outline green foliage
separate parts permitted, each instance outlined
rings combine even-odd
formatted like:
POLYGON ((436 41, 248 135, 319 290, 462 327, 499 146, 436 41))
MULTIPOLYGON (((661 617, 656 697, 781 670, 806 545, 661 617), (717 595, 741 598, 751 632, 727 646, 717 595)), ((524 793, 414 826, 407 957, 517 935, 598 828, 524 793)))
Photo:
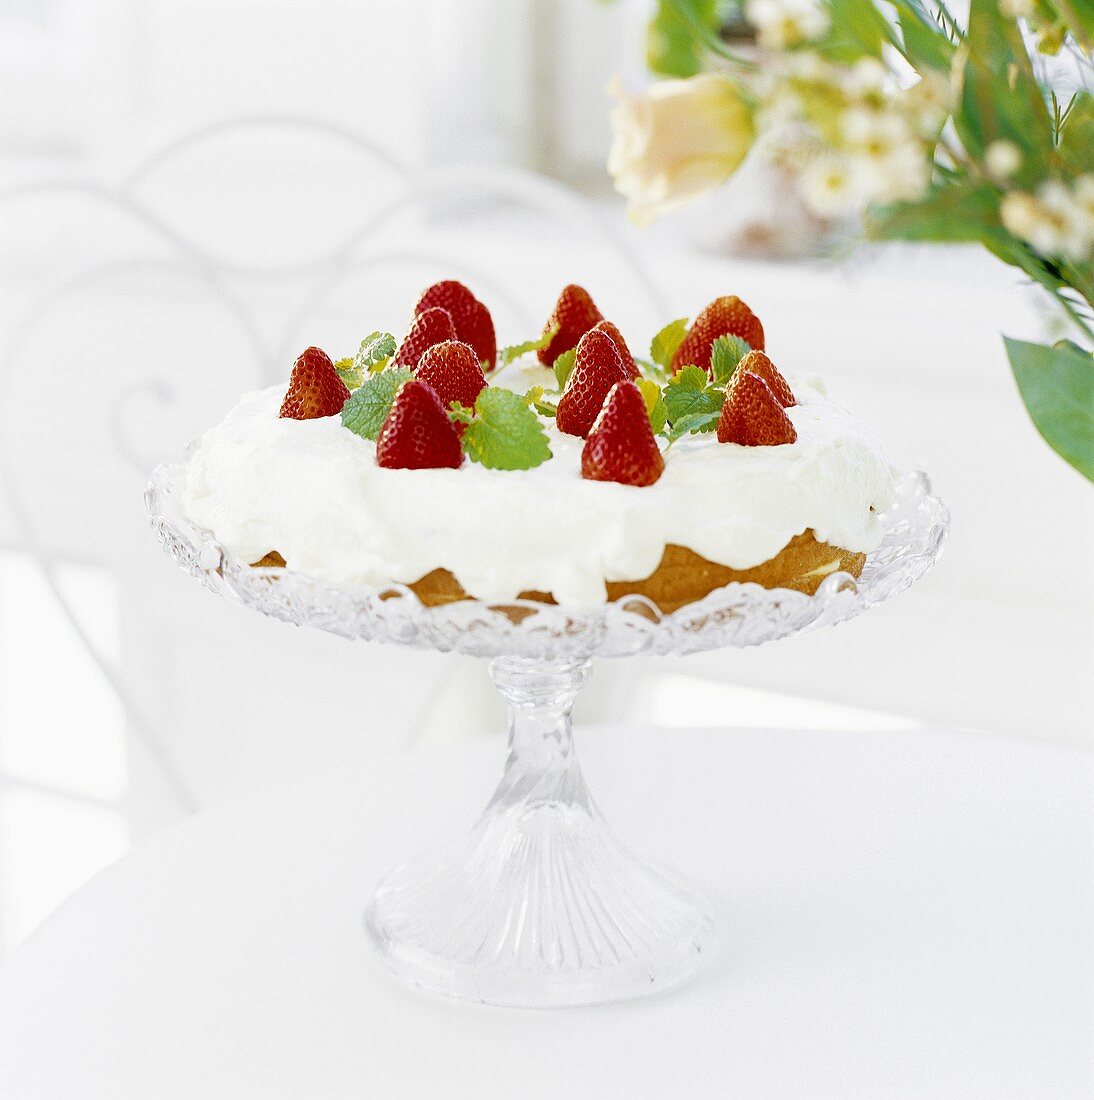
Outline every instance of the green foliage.
POLYGON ((1094 171, 1094 94, 1088 91, 1078 91, 1070 102, 1060 123, 1057 154, 1065 171, 1077 175, 1094 171))
POLYGON ((931 68, 948 73, 952 62, 954 46, 946 29, 921 0, 888 0, 895 10, 899 27, 903 53, 910 63, 919 68, 931 68))
POLYGON ((1017 21, 1000 14, 998 0, 971 0, 962 93, 953 121, 965 148, 975 160, 982 160, 986 149, 993 141, 1004 140, 1014 143, 1023 153, 1023 164, 1015 178, 1022 185, 1032 187, 1044 176, 1046 167, 1055 161, 1051 121, 1042 91, 1036 81, 1017 21))
POLYGON ((366 373, 373 373, 382 370, 387 361, 396 353, 396 340, 390 333, 377 331, 370 334, 362 341, 354 358, 354 366, 366 373))
POLYGON ((497 365, 503 366, 528 353, 541 350, 547 347, 558 331, 558 325, 552 326, 540 336, 522 343, 501 348, 497 354, 497 365))
POLYGON ((674 434, 686 418, 700 414, 720 413, 725 394, 723 389, 711 385, 709 377, 705 371, 695 366, 686 366, 673 377, 664 388, 663 397, 668 421, 674 426, 674 434))
POLYGON ((576 349, 571 349, 560 354, 554 361, 553 368, 560 393, 564 389, 567 381, 574 367, 576 359, 576 349))
POLYGON ((487 387, 481 391, 475 404, 474 417, 465 429, 462 439, 464 450, 472 460, 490 468, 508 470, 528 469, 537 466, 551 457, 547 435, 537 415, 528 405, 522 395, 497 387, 487 387))
POLYGON ((401 386, 412 378, 412 372, 405 367, 381 372, 370 376, 351 396, 341 410, 341 421, 344 427, 366 439, 375 440, 401 386))
POLYGON ((660 0, 647 29, 647 64, 651 71, 663 76, 690 77, 703 71, 706 51, 703 45, 701 31, 716 35, 719 26, 720 17, 718 0, 660 0))
POLYGON ((951 182, 938 183, 923 199, 872 210, 866 218, 867 233, 874 239, 897 239, 917 241, 952 242, 987 241, 1005 233, 999 222, 999 193, 993 186, 980 180, 962 178, 951 182))
POLYGON ((354 366, 354 360, 351 356, 334 361, 335 369, 343 383, 352 391, 361 386, 363 379, 363 373, 354 366))
POLYGON ((1089 480, 1094 481, 1094 356, 1068 341, 1051 347, 1005 338, 1007 355, 1022 398, 1038 431, 1051 447, 1089 480))
POLYGON ((636 383, 643 397, 650 420, 652 430, 656 434, 663 430, 667 422, 667 411, 660 387, 654 380, 639 378, 636 383))
POLYGON ((669 323, 656 333, 651 342, 650 356, 655 364, 665 370, 670 370, 675 353, 688 332, 688 318, 679 318, 669 323))
POLYGON ((893 39, 891 29, 873 0, 825 0, 824 4, 830 19, 830 27, 819 40, 810 44, 812 48, 832 62, 851 64, 864 57, 881 58, 883 45, 893 39))
POLYGON ((711 368, 715 384, 723 386, 729 381, 741 360, 752 349, 748 342, 736 335, 726 335, 715 339, 711 349, 711 368))

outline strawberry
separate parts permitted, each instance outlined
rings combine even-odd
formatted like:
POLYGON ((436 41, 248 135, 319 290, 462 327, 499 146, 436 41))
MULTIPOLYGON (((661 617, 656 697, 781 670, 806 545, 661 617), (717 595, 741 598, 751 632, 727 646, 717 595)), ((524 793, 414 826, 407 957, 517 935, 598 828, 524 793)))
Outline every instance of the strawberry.
POLYGON ((739 372, 750 372, 757 375, 765 381, 775 397, 784 408, 793 407, 797 402, 788 384, 769 357, 761 351, 753 350, 744 355, 735 370, 739 372))
POLYGON ((416 315, 391 364, 392 367, 416 368, 423 353, 431 347, 444 341, 457 340, 456 330, 449 313, 441 307, 431 307, 416 315))
POLYGON ((429 347, 421 357, 415 372, 417 378, 431 386, 446 410, 454 400, 469 408, 473 408, 478 394, 488 385, 474 350, 469 344, 451 340, 429 347))
POLYGON ((779 401, 762 377, 751 372, 737 369, 726 389, 726 396, 717 428, 717 436, 720 443, 734 443, 750 446, 771 446, 793 443, 797 438, 796 430, 779 401))
POLYGON ((462 464, 463 456, 459 436, 434 390, 427 383, 412 378, 401 387, 381 428, 376 441, 376 462, 381 467, 406 469, 457 468, 462 464))
POLYGON ((629 379, 634 380, 638 378, 640 374, 634 359, 620 331, 614 323, 603 319, 595 325, 593 329, 606 333, 616 345, 626 374, 629 379))
POLYGON ((644 399, 634 381, 626 380, 614 385, 596 422, 589 435, 582 453, 582 477, 591 480, 610 481, 633 486, 648 486, 657 481, 664 469, 664 461, 653 434, 644 399))
POLYGON ((313 346, 306 349, 296 360, 292 370, 288 388, 279 412, 279 417, 302 420, 337 415, 351 393, 337 373, 329 356, 319 348, 313 346))
POLYGON ((614 340, 604 332, 588 331, 581 338, 577 348, 574 367, 557 407, 556 424, 558 429, 567 434, 586 437, 602 407, 609 390, 618 382, 628 380, 614 340))
POLYGON ((574 284, 564 287, 544 328, 544 333, 557 325, 558 331, 546 347, 537 352, 540 362, 550 366, 560 354, 576 347, 583 335, 603 320, 603 316, 586 290, 574 284))
POLYGON ((745 303, 735 296, 724 296, 716 299, 701 310, 675 353, 672 364, 673 374, 687 365, 695 365, 710 372, 711 347, 716 339, 725 335, 736 335, 747 341, 752 349, 764 350, 764 333, 761 323, 745 303))
POLYGON ((415 308, 415 316, 433 307, 443 308, 449 313, 456 332, 456 338, 470 345, 474 350, 485 370, 493 369, 497 354, 495 330, 491 315, 486 307, 478 300, 466 286, 456 280, 445 280, 432 285, 422 293, 415 308))

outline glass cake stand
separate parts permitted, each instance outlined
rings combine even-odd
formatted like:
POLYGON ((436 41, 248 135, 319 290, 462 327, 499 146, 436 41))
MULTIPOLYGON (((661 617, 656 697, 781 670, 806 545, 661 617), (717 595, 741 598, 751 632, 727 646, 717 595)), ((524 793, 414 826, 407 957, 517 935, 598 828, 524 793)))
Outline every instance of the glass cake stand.
POLYGON ((492 607, 472 600, 428 609, 402 584, 380 589, 337 587, 285 569, 253 567, 236 559, 207 531, 190 524, 180 505, 185 464, 158 467, 145 494, 152 523, 168 555, 207 587, 261 613, 351 638, 371 639, 489 658, 492 678, 509 705, 509 752, 500 786, 470 835, 395 869, 379 884, 366 912, 367 930, 383 958, 396 973, 421 987, 465 999, 511 1006, 561 1006, 620 1000, 663 989, 689 976, 716 943, 712 911, 703 894, 667 870, 636 858, 605 824, 586 787, 572 744, 570 710, 596 656, 683 654, 720 647, 756 645, 853 617, 909 587, 937 561, 948 526, 948 512, 921 472, 901 478, 894 507, 881 517, 885 536, 857 580, 844 572, 828 576, 814 595, 733 583, 667 616, 644 597, 633 597, 585 614, 523 600, 492 607))

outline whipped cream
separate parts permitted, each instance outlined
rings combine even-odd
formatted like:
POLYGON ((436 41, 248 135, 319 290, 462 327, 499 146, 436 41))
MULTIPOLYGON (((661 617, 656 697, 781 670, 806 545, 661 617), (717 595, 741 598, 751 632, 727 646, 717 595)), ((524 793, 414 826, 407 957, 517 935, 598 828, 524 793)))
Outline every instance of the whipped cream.
MULTIPOLYGON (((450 570, 469 595, 488 601, 506 601, 526 590, 548 591, 561 603, 586 611, 606 601, 605 581, 644 579, 655 570, 668 543, 686 546, 709 560, 737 569, 753 567, 775 556, 790 539, 811 527, 819 540, 856 552, 871 552, 881 540, 878 514, 893 503, 893 475, 870 431, 827 395, 819 377, 804 374, 788 378, 799 403, 787 411, 799 435, 796 443, 768 448, 721 444, 710 434, 680 439, 665 452, 665 472, 654 485, 642 488, 581 479, 582 440, 548 428, 553 458, 529 471, 497 471, 466 460, 461 469, 407 470, 380 468, 375 461, 375 445, 343 428, 338 417, 300 421, 278 418, 284 386, 248 394, 223 422, 205 433, 189 463, 183 506, 190 520, 207 529, 236 557, 250 563, 276 549, 290 568, 338 585, 412 583, 438 567, 450 570)), ((509 385, 525 389, 528 371, 509 369, 509 385)))

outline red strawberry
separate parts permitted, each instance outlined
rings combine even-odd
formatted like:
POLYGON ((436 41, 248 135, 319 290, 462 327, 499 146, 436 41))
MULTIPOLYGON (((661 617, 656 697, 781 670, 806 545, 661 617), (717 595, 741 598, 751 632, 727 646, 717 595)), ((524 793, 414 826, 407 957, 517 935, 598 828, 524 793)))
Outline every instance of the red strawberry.
POLYGON ((597 331, 588 331, 581 338, 577 346, 575 364, 557 408, 556 425, 564 433, 582 437, 587 435, 602 407, 609 390, 618 382, 628 380, 615 342, 607 334, 597 331))
POLYGON ((776 397, 762 377, 749 371, 737 370, 726 389, 727 394, 717 428, 717 436, 720 443, 736 443, 748 446, 771 446, 793 443, 797 438, 796 430, 776 397))
POLYGON ((761 377, 783 408, 794 407, 797 402, 788 384, 769 357, 761 351, 753 350, 743 356, 736 369, 736 373, 749 372, 761 377))
POLYGON ((450 314, 444 309, 439 307, 432 307, 425 310, 415 316, 406 335, 390 366, 399 367, 416 368, 423 353, 431 347, 442 342, 457 339, 457 333, 450 314))
POLYGON ((292 370, 288 388, 279 412, 279 417, 302 420, 337 415, 351 393, 337 373, 329 356, 319 348, 313 346, 306 349, 296 360, 292 370))
POLYGON ((701 310, 674 355, 672 369, 674 373, 689 365, 695 365, 710 372, 711 347, 716 339, 725 335, 737 335, 747 341, 752 349, 764 350, 764 333, 761 323, 745 303, 735 296, 724 296, 716 299, 701 310))
POLYGON ((606 333, 614 342, 620 355, 621 361, 628 378, 634 380, 638 378, 640 374, 634 359, 620 331, 615 324, 606 320, 599 322, 594 326, 595 330, 606 333))
POLYGON ((462 464, 463 457, 459 436, 434 390, 428 384, 412 378, 401 387, 377 437, 376 460, 380 467, 406 469, 457 468, 462 464))
POLYGON ((445 409, 454 401, 473 409, 477 397, 487 384, 482 370, 473 348, 467 344, 452 340, 429 347, 421 357, 415 373, 417 378, 433 388, 445 409))
POLYGON ((568 284, 561 292, 554 308, 544 328, 544 333, 558 325, 558 331, 547 346, 537 352, 540 362, 550 366, 560 354, 576 347, 583 335, 603 320, 603 316, 586 290, 574 284, 568 284))
POLYGON ((416 316, 433 307, 440 307, 448 312, 455 328, 457 338, 471 346, 486 370, 492 370, 496 360, 496 336, 492 318, 488 310, 465 285, 455 280, 446 280, 432 285, 422 293, 415 308, 416 316))
POLYGON ((644 399, 635 382, 627 380, 614 385, 584 447, 582 454, 582 477, 589 480, 611 481, 634 486, 648 486, 657 481, 664 469, 664 461, 653 434, 644 399))

